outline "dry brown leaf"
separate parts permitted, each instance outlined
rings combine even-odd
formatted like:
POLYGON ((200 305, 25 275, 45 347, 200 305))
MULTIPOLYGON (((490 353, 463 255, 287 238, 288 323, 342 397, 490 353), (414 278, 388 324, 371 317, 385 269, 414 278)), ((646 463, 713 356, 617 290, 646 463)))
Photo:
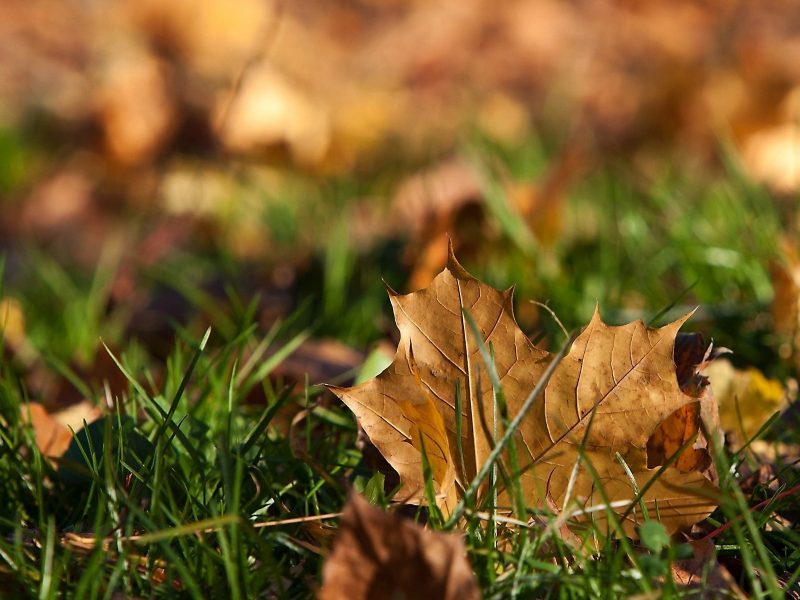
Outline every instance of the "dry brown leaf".
MULTIPOLYGON (((487 345, 491 343, 510 418, 516 414, 554 356, 535 347, 517 326, 512 311, 512 289, 500 292, 476 280, 457 262, 451 250, 447 268, 426 289, 404 296, 388 290, 402 338, 394 361, 380 376, 353 388, 331 388, 356 415, 372 442, 394 467, 405 485, 397 500, 421 502, 424 488, 421 448, 423 439, 439 504, 447 513, 490 454, 491 441, 481 422, 493 423, 491 383, 461 309, 469 311, 487 345), (456 388, 459 383, 463 392, 463 465, 460 460, 456 438, 456 388)), ((638 489, 652 480, 657 470, 647 468, 647 441, 661 422, 680 407, 698 402, 678 389, 672 352, 678 329, 688 316, 660 329, 647 328, 641 320, 621 327, 609 327, 596 314, 551 378, 541 399, 536 403, 516 435, 517 459, 522 472, 520 482, 527 506, 546 506, 550 497, 562 511, 569 499, 586 509, 611 502, 617 515, 624 513, 635 496, 634 485, 615 454, 619 454, 633 473, 638 489), (585 436, 586 457, 598 479, 596 483, 585 464, 579 469, 570 498, 566 498, 567 486, 585 436)), ((715 507, 716 486, 698 473, 687 473, 668 467, 646 492, 643 500, 652 514, 658 513, 670 533, 704 519, 715 507)), ((623 525, 627 535, 635 536, 636 509, 627 515, 623 525)), ((606 519, 604 509, 585 514, 601 526, 606 519)), ((512 504, 504 492, 499 499, 501 507, 512 504)))
POLYGON ((312 386, 339 377, 358 368, 365 358, 364 354, 331 337, 321 339, 309 339, 300 344, 295 351, 286 358, 272 371, 271 376, 282 378, 284 384, 292 384, 302 387, 306 376, 312 386))
MULTIPOLYGON (((708 379, 699 372, 705 368, 722 353, 728 352, 727 348, 715 349, 711 343, 707 348, 701 334, 685 334, 679 333, 676 338, 674 356, 678 385, 685 394, 698 399, 698 403, 686 405, 677 410, 660 424, 648 442, 648 468, 655 468, 664 464, 687 442, 701 430, 701 423, 705 424, 705 431, 714 433, 720 442, 723 438, 717 404, 708 379)), ((699 433, 692 447, 687 448, 678 458, 672 466, 683 471, 703 471, 717 484, 716 473, 709 473, 712 463, 711 456, 707 449, 708 443, 703 433, 699 433)))
POLYGON ((674 581, 680 586, 692 589, 696 588, 701 590, 699 598, 707 599, 726 598, 747 598, 728 571, 715 560, 714 555, 715 546, 711 539, 701 539, 690 543, 693 553, 692 558, 677 560, 673 562, 671 569, 674 581))
POLYGON ((746 170, 756 179, 764 183, 776 192, 795 193, 800 187, 800 129, 797 122, 800 115, 800 86, 795 85, 776 110, 777 124, 769 124, 752 134, 742 146, 742 163, 746 170))
POLYGON ((170 66, 147 50, 136 45, 115 55, 107 67, 102 88, 98 93, 97 103, 107 149, 114 159, 126 165, 137 165, 151 161, 168 142, 177 126, 178 107, 170 86, 170 66))
MULTIPOLYGON (((690 439, 697 433, 700 427, 700 404, 687 404, 674 412, 658 427, 648 443, 648 467, 655 468, 664 464, 690 439)), ((673 464, 675 468, 685 471, 703 471, 711 465, 711 457, 704 445, 700 447, 693 446, 685 450, 673 464)))
MULTIPOLYGON (((221 135, 223 145, 236 152, 262 152, 284 144, 293 159, 302 165, 316 164, 322 161, 329 148, 331 135, 329 118, 324 109, 278 71, 268 66, 263 66, 248 73, 240 92, 231 105, 221 135)), ((225 96, 220 103, 215 120, 219 121, 224 111, 228 110, 229 99, 225 96)))
POLYGON ((466 558, 464 545, 459 536, 429 531, 407 519, 375 508, 358 495, 353 494, 344 509, 333 551, 323 566, 323 585, 319 593, 320 600, 477 600, 480 596, 470 563, 466 558))
POLYGON ((430 283, 446 262, 447 257, 443 240, 449 238, 462 255, 473 246, 475 241, 484 239, 486 220, 482 203, 485 185, 475 166, 459 158, 444 161, 435 167, 410 177, 399 186, 393 199, 390 220, 399 229, 409 232, 413 239, 406 251, 405 260, 414 265, 409 280, 411 287, 423 287, 430 283))

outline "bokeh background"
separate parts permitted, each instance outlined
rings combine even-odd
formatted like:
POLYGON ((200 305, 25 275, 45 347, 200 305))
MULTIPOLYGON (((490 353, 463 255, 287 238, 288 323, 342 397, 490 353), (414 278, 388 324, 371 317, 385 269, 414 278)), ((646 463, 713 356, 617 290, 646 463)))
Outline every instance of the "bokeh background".
POLYGON ((404 293, 425 286, 445 264, 448 235, 463 265, 496 288, 516 284, 517 315, 522 328, 545 347, 559 343, 560 327, 534 300, 549 304, 568 329, 586 324, 597 303, 609 323, 674 316, 700 306, 689 326, 735 351, 734 360, 780 377, 796 373, 798 187, 800 183, 800 4, 792 0, 568 0, 288 0, 3 0, 0 4, 0 250, 4 255, 4 355, 24 376, 32 396, 53 408, 81 399, 89 386, 126 384, 98 340, 159 372, 178 335, 199 336, 209 324, 218 342, 233 339, 248 322, 283 339, 306 340, 272 374, 279 380, 318 383, 344 376, 375 348, 389 347, 396 337, 383 282, 404 293))

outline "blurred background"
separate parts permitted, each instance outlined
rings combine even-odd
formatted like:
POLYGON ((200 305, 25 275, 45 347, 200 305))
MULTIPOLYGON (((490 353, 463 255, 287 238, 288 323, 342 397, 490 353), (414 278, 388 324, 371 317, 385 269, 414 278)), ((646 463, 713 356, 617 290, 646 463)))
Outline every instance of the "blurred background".
POLYGON ((426 285, 445 265, 448 235, 466 269, 497 288, 516 284, 517 321, 536 343, 550 348, 564 338, 551 316, 531 300, 549 304, 568 329, 586 324, 597 302, 610 323, 671 318, 700 306, 687 327, 734 351, 733 361, 781 378, 797 372, 799 269, 796 234, 800 218, 800 4, 793 0, 522 0, 500 3, 483 0, 3 0, 0 4, 0 253, 4 254, 3 355, 24 377, 30 395, 52 408, 80 400, 90 387, 126 385, 98 340, 157 373, 179 337, 213 328, 212 344, 231 340, 252 325, 294 345, 271 375, 282 381, 323 382, 345 377, 374 349, 391 354, 396 336, 383 281, 404 294, 426 285))

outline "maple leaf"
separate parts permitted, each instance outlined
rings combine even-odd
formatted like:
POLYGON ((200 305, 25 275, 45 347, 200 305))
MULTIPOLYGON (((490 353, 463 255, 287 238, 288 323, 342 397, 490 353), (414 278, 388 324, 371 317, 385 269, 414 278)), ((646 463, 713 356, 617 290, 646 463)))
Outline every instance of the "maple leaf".
MULTIPOLYGON (((607 513, 600 506, 607 503, 622 517, 625 534, 634 536, 642 502, 651 516, 658 515, 670 533, 704 519, 715 508, 718 488, 699 473, 647 468, 647 442, 658 426, 676 410, 697 400, 679 390, 673 358, 675 338, 686 317, 659 329, 648 328, 641 320, 617 328, 604 324, 597 311, 589 324, 573 343, 569 353, 556 368, 546 386, 514 436, 523 499, 528 507, 566 509, 568 501, 577 502, 579 517, 603 525, 607 513), (639 491, 643 497, 631 506, 639 491), (572 473, 583 454, 577 474, 572 473)), ((423 501, 425 483, 422 454, 424 444, 438 505, 448 514, 492 451, 494 420, 491 381, 464 311, 472 317, 484 343, 491 348, 510 420, 514 418, 553 360, 552 354, 535 347, 514 322, 511 288, 501 292, 475 279, 457 262, 451 248, 447 267, 427 288, 404 296, 388 289, 401 339, 393 363, 377 377, 353 388, 330 388, 355 414, 368 437, 398 473, 404 485, 396 499, 411 502, 423 501), (463 397, 461 423, 456 424, 457 389, 463 397), (462 436, 460 449, 455 435, 460 429, 462 436)), ((498 504, 510 507, 509 492, 501 492, 498 504)), ((511 463, 508 451, 500 458, 507 470, 511 463)))

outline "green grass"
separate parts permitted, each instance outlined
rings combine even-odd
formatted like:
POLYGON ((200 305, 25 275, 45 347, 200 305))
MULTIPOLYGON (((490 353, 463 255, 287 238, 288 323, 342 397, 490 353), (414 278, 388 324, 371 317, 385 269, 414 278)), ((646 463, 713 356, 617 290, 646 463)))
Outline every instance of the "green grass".
POLYGON ((334 482, 347 470, 357 473, 359 458, 354 449, 354 425, 338 406, 311 410, 307 428, 292 432, 316 462, 298 459, 289 439, 273 423, 283 409, 293 413, 313 399, 314 389, 307 395, 271 389, 265 374, 257 370, 239 378, 234 371, 261 342, 250 329, 228 344, 179 343, 169 361, 162 384, 152 385, 153 377, 123 354, 118 361, 132 382, 116 403, 116 411, 80 432, 57 467, 51 466, 32 443, 31 432, 20 418, 26 399, 7 371, 2 391, 2 490, 0 494, 3 568, 2 577, 34 597, 104 598, 111 589, 123 590, 126 597, 138 596, 251 598, 270 590, 278 597, 306 597, 315 586, 319 556, 303 547, 308 537, 299 524, 280 526, 281 521, 339 511, 343 500, 341 485, 331 486, 314 471, 322 468, 334 482), (99 540, 88 548, 64 548, 59 541, 66 534, 90 534, 99 540), (254 386, 262 387, 267 406, 249 407, 241 403, 254 386), (145 537, 128 541, 133 534, 145 537))
MULTIPOLYGON (((10 274, 4 294, 18 300, 24 309, 32 360, 53 378, 66 378, 93 403, 115 409, 77 434, 67 454, 55 465, 41 455, 22 416, 31 399, 29 367, 12 356, 0 363, 0 587, 4 598, 309 598, 320 584, 319 522, 334 524, 351 486, 379 506, 387 506, 384 475, 367 467, 356 447, 356 426, 350 413, 318 387, 281 381, 271 373, 306 336, 334 336, 361 349, 391 333, 389 304, 381 278, 401 292, 409 268, 401 262, 402 240, 380 240, 367 249, 350 242, 342 211, 360 195, 391 187, 378 177, 360 184, 292 182, 285 195, 267 199, 252 215, 281 257, 301 246, 310 259, 295 283, 296 306, 282 322, 259 324, 258 277, 225 250, 177 252, 142 274, 142 285, 155 295, 168 291, 184 299, 186 318, 175 322, 164 354, 130 333, 139 315, 123 304, 109 305, 109 291, 118 261, 111 251, 92 274, 78 272, 41 253, 29 254, 30 266, 10 274), (100 338, 110 347, 121 382, 112 391, 102 384, 110 371, 86 375, 81 370, 106 352, 100 338), (291 419, 303 411, 309 412, 292 427, 291 419)), ((622 165, 593 175, 564 198, 562 232, 549 248, 521 229, 500 190, 498 169, 522 180, 543 171, 547 152, 534 141, 515 149, 499 149, 479 141, 465 153, 485 165, 494 195, 486 205, 490 227, 500 233, 495 247, 464 266, 495 288, 517 283, 516 302, 547 301, 569 329, 587 323, 597 301, 609 322, 649 319, 678 300, 665 319, 699 304, 702 308, 690 324, 736 352, 737 359, 782 377, 792 374, 791 366, 775 357, 777 341, 763 317, 772 292, 766 266, 782 228, 780 208, 765 194, 742 179, 732 166, 723 176, 689 175, 673 168, 646 182, 622 165)), ((554 518, 545 511, 516 506, 520 522, 534 515, 542 525, 524 527, 495 520, 492 493, 477 504, 465 502, 465 543, 485 598, 542 598, 691 597, 670 580, 669 564, 691 551, 678 540, 665 544, 656 525, 648 525, 643 544, 608 539, 601 550, 571 548, 547 524, 554 518)), ((760 459, 747 449, 735 454, 717 448, 715 459, 724 494, 722 505, 708 520, 713 526, 734 523, 714 540, 718 555, 743 565, 741 583, 753 597, 783 597, 772 576, 781 575, 796 587, 800 574, 800 530, 796 521, 797 500, 792 494, 750 513, 749 507, 774 494, 761 485, 748 501, 739 490, 740 474, 758 468, 760 459)), ((554 349, 564 341, 558 325, 545 313, 527 323, 529 331, 554 349)), ((782 473, 778 493, 800 485, 800 476, 790 465, 782 473)), ((438 529, 454 529, 456 524, 422 509, 418 517, 438 529)), ((498 486, 515 473, 484 473, 498 486)), ((789 428, 781 442, 800 444, 800 434, 789 428)))
MULTIPOLYGON (((338 512, 344 500, 344 483, 356 484, 373 501, 385 505, 380 476, 367 471, 354 448, 355 432, 351 418, 338 404, 313 408, 305 423, 289 432, 273 423, 282 408, 294 413, 313 404, 315 389, 299 393, 272 390, 264 377, 236 377, 236 370, 261 341, 251 329, 229 343, 178 343, 161 385, 152 386, 153 377, 123 354, 119 359, 132 383, 117 403, 118 411, 81 431, 56 470, 40 455, 19 415, 25 404, 24 395, 6 368, 2 383, 2 424, 0 550, 4 563, 0 573, 7 588, 22 597, 59 598, 97 598, 118 589, 126 597, 309 597, 319 582, 320 557, 305 545, 313 540, 296 519, 338 512), (267 406, 251 409, 241 403, 253 385, 262 386, 267 406), (88 547, 65 547, 60 543, 66 534, 88 535, 88 547), (305 451, 292 450, 292 437, 305 451)), ((679 597, 667 575, 670 561, 688 552, 680 544, 653 550, 636 549, 629 543, 607 542, 601 560, 591 559, 592 550, 577 552, 546 528, 502 530, 500 547, 478 514, 492 508, 480 505, 467 512, 467 543, 485 598, 526 597, 621 597, 662 589, 666 597, 679 597)), ((800 572, 800 536, 792 526, 765 531, 775 513, 795 506, 789 497, 750 516, 734 475, 720 468, 728 498, 711 522, 736 521, 717 541, 721 552, 744 560, 747 584, 781 598, 767 576, 759 580, 752 573, 789 572, 794 580, 800 572)), ((782 490, 800 484, 800 476, 792 474, 782 490)), ((719 466, 738 457, 718 457, 719 466)), ((529 510, 546 521, 552 516, 529 510)))

